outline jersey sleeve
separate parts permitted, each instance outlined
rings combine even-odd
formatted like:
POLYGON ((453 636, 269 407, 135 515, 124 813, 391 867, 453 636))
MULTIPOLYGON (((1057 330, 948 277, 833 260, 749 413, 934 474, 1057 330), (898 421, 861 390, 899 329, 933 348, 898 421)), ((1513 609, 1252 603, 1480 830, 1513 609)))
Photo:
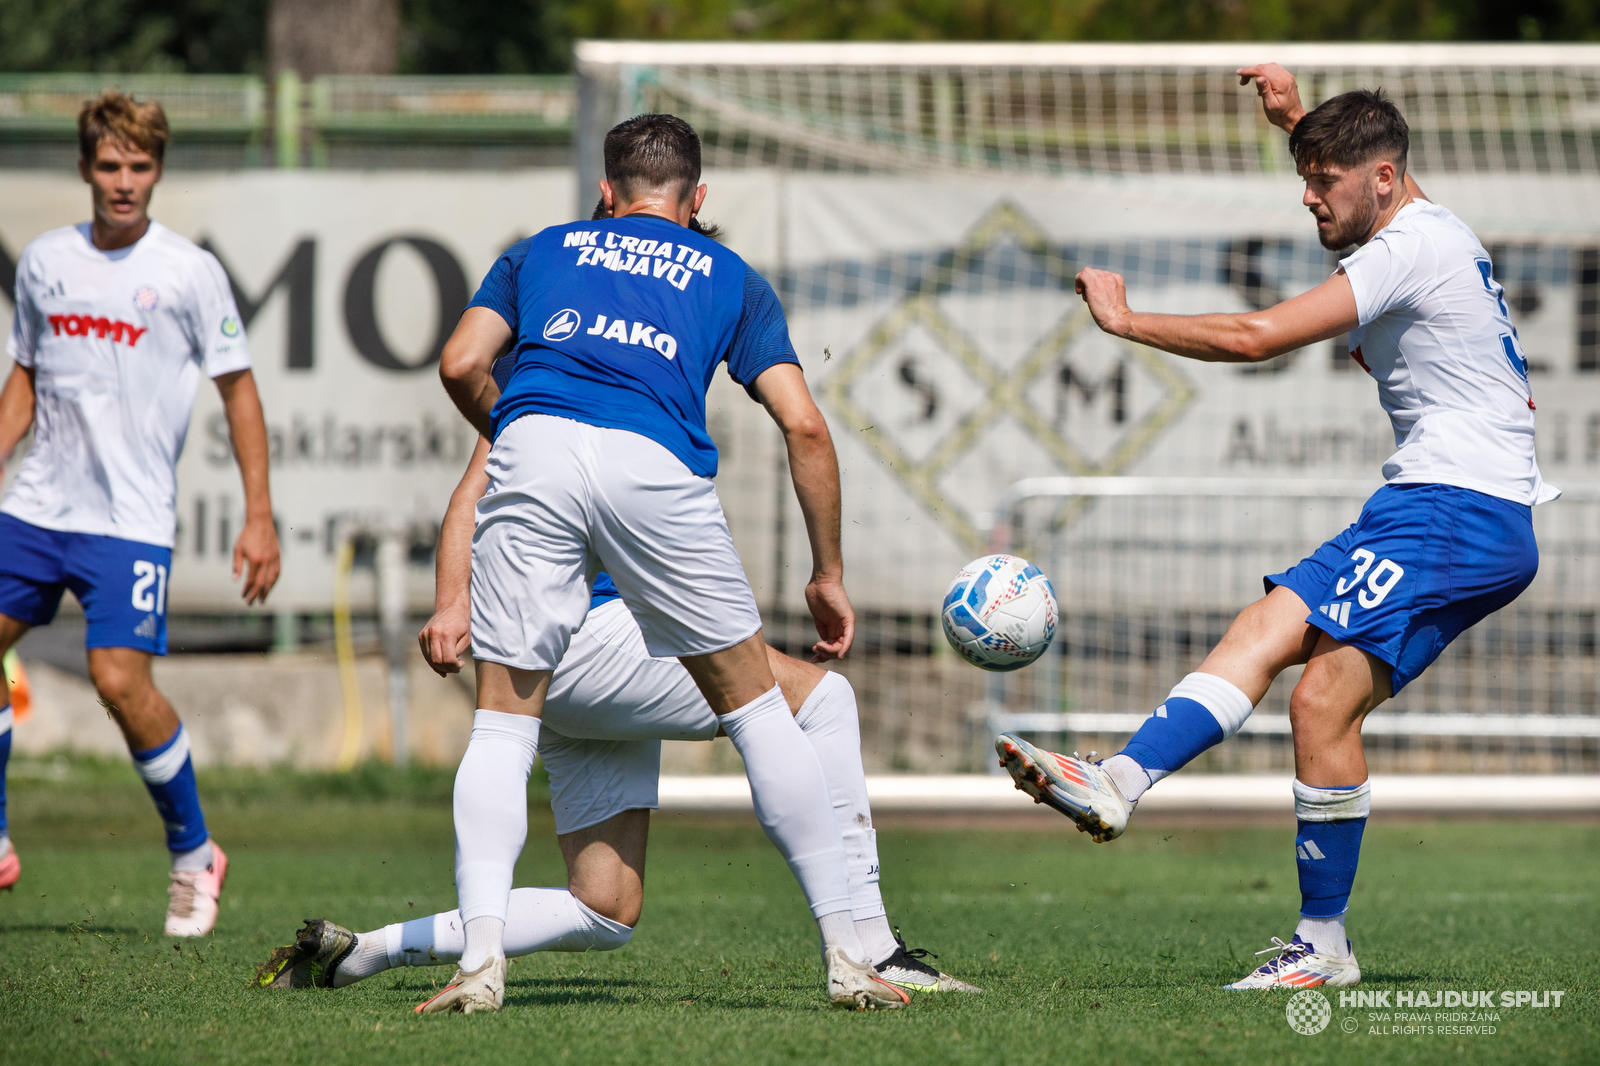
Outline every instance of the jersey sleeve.
POLYGON ((760 374, 771 367, 783 363, 799 364, 790 338, 784 313, 775 291, 759 273, 747 267, 744 291, 744 304, 727 356, 729 375, 749 391, 760 374))
POLYGON ((191 327, 197 352, 202 360, 206 374, 212 378, 251 368, 251 362, 244 329, 227 274, 215 256, 205 252, 195 282, 191 327))
POLYGON ((6 349, 9 356, 18 365, 32 368, 38 339, 38 309, 34 301, 30 279, 32 272, 32 257, 26 248, 17 266, 13 295, 13 322, 6 349))
POLYGON ((483 307, 495 312, 505 321, 515 336, 518 331, 518 320, 517 284, 520 267, 534 238, 527 238, 515 244, 498 258, 490 269, 467 307, 483 307))
POLYGON ((1414 306, 1437 271, 1437 259, 1431 243, 1413 232, 1383 232, 1339 264, 1350 281, 1357 306, 1359 323, 1363 328, 1394 308, 1414 306))

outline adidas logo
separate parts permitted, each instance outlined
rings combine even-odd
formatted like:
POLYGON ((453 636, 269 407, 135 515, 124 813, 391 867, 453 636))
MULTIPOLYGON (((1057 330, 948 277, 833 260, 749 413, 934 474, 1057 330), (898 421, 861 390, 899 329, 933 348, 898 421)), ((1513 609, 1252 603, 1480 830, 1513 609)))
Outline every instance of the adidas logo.
POLYGON ((154 639, 157 635, 158 626, 155 613, 148 614, 135 629, 135 635, 148 639, 154 639))
POLYGON ((1319 611, 1342 627, 1348 627, 1351 605, 1350 600, 1346 602, 1320 606, 1319 611))
POLYGON ((1308 839, 1303 844, 1297 845, 1297 854, 1301 859, 1310 860, 1321 860, 1326 858, 1325 854, 1321 852, 1314 841, 1308 839))

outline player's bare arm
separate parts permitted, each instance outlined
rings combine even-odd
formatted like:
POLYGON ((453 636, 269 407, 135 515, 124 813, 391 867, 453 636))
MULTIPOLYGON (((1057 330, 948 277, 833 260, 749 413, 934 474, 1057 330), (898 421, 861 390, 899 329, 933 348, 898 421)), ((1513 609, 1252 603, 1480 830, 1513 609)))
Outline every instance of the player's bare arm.
POLYGON ((246 513, 244 526, 233 548, 233 578, 238 579, 244 572, 245 582, 241 595, 247 604, 263 603, 279 577, 281 566, 280 546, 271 508, 268 468, 269 464, 267 435, 261 403, 251 370, 244 370, 218 376, 215 381, 221 397, 242 479, 246 513))
POLYGON ((1259 312, 1176 315, 1134 312, 1128 305, 1124 277, 1113 272, 1087 268, 1077 275, 1076 286, 1098 325, 1105 332, 1189 358, 1211 362, 1257 362, 1345 333, 1359 325, 1354 293, 1347 278, 1339 272, 1311 290, 1259 312))
POLYGON ((430 667, 442 677, 458 672, 465 666, 464 655, 470 644, 471 541, 474 527, 474 508, 487 489, 488 480, 486 464, 490 446, 488 438, 480 437, 462 478, 452 495, 442 523, 436 550, 436 593, 435 612, 419 634, 419 645, 430 667))
POLYGON ((808 531, 814 566, 805 594, 821 638, 813 647, 815 662, 844 657, 853 641, 855 616, 844 587, 841 536, 841 493, 837 458, 827 423, 812 399, 799 366, 791 363, 772 366, 755 379, 754 391, 784 434, 792 478, 808 531))
POLYGON ((32 424, 34 417, 34 368, 14 365, 0 394, 0 477, 4 474, 5 467, 20 441, 32 424))
POLYGON ((501 392, 491 375, 494 362, 513 340, 512 329, 498 313, 483 307, 469 307, 464 312, 441 354, 440 376, 447 393, 463 415, 485 437, 493 437, 490 413, 501 392))

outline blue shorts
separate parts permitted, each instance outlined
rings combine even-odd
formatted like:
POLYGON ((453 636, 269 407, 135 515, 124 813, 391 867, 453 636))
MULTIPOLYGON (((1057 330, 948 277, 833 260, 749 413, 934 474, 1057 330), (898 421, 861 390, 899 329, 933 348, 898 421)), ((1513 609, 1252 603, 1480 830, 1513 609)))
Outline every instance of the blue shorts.
POLYGON ((1393 667, 1392 692, 1397 693, 1431 664, 1458 635, 1488 615, 1510 603, 1531 583, 1538 569, 1538 551, 1531 523, 1531 508, 1468 489, 1438 484, 1387 485, 1367 500, 1358 521, 1289 570, 1263 578, 1268 591, 1281 585, 1295 592, 1311 610, 1307 622, 1343 642, 1365 650, 1393 667))
POLYGON ((0 613, 36 627, 46 625, 54 618, 64 591, 70 588, 84 609, 87 622, 86 648, 127 647, 159 655, 167 654, 166 595, 171 562, 170 548, 106 536, 58 531, 38 527, 5 513, 0 516, 0 613))

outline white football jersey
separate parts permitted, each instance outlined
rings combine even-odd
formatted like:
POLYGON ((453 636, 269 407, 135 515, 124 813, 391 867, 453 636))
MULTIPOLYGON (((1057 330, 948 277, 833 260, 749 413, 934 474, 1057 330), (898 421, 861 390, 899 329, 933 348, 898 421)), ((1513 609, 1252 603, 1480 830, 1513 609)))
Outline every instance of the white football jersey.
POLYGON ((1377 382, 1381 403, 1391 419, 1397 450, 1382 467, 1388 483, 1437 483, 1463 487, 1527 505, 1548 502, 1560 494, 1541 480, 1534 449, 1535 414, 1525 359, 1487 252, 1470 229, 1448 210, 1425 200, 1406 205, 1371 241, 1340 263, 1354 290, 1360 325, 1348 335, 1351 354, 1377 382))
POLYGON ((214 256, 153 221, 143 238, 128 248, 105 253, 93 245, 88 222, 47 232, 27 245, 18 261, 13 327, 6 351, 15 362, 35 369, 34 441, 0 510, 47 529, 103 535, 171 547, 175 540, 176 464, 184 445, 201 371, 212 377, 250 368, 244 332, 226 274, 214 256))

